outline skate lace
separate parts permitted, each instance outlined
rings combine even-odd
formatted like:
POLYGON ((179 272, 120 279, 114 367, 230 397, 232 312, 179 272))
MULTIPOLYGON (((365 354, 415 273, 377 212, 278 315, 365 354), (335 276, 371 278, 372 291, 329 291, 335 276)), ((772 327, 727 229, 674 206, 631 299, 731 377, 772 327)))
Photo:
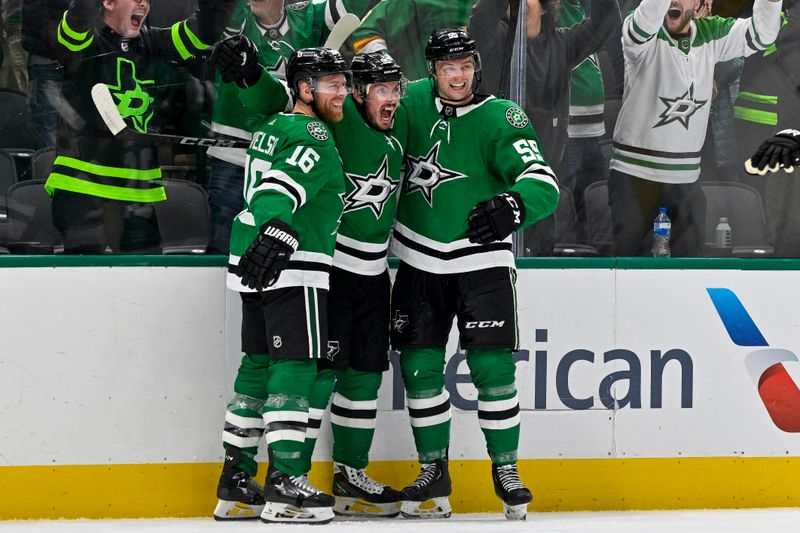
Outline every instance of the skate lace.
POLYGON ((526 488, 522 482, 521 482, 516 465, 511 464, 507 465, 504 465, 497 467, 498 478, 504 490, 509 491, 526 488))
POLYGON ((431 463, 429 464, 422 464, 421 470, 416 480, 411 483, 410 486, 421 488, 433 482, 436 476, 437 468, 435 464, 431 463))
POLYGON ((305 496, 315 495, 321 493, 321 491, 312 485, 306 475, 301 476, 288 476, 297 491, 305 496))
POLYGON ((347 477, 351 482, 361 489, 369 493, 378 494, 382 493, 385 486, 366 475, 365 471, 362 469, 358 469, 347 468, 347 477))

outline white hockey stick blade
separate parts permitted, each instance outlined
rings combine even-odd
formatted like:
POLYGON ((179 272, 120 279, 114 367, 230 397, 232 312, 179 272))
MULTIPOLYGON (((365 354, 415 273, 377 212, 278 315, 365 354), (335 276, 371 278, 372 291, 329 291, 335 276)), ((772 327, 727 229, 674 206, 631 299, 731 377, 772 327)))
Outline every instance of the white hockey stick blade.
POLYGON ((104 122, 113 135, 117 135, 128 126, 122 118, 114 102, 110 91, 106 85, 102 83, 96 83, 91 90, 91 95, 96 108, 104 122))
POLYGON ((360 23, 360 19, 355 15, 351 13, 345 13, 337 22, 332 29, 323 46, 331 49, 338 50, 357 27, 360 23))

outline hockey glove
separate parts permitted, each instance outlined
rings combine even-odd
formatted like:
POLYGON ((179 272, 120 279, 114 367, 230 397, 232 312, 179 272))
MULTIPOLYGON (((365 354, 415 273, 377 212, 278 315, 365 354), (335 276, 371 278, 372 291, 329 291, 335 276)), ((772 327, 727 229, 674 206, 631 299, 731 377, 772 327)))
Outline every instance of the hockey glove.
POLYGON ((290 257, 298 247, 298 235, 291 226, 279 220, 272 220, 263 225, 258 236, 241 257, 237 266, 230 269, 232 273, 242 278, 242 284, 251 289, 262 290, 272 285, 277 281, 281 271, 287 267, 290 257))
POLYGON ((759 147, 756 152, 745 165, 748 173, 764 175, 768 170, 774 172, 782 167, 788 172, 792 172, 797 159, 800 155, 800 131, 790 129, 786 129, 779 132, 771 138, 763 142, 759 147))
POLYGON ((468 228, 465 234, 471 243, 486 244, 505 239, 525 221, 525 207, 519 194, 515 192, 507 192, 498 195, 488 200, 478 203, 472 210, 468 218, 468 228))
POLYGON ((250 39, 243 35, 237 34, 222 41, 215 46, 210 59, 212 63, 220 72, 222 81, 226 83, 234 81, 241 87, 245 88, 250 87, 259 81, 263 71, 258 62, 258 50, 256 46, 250 39))

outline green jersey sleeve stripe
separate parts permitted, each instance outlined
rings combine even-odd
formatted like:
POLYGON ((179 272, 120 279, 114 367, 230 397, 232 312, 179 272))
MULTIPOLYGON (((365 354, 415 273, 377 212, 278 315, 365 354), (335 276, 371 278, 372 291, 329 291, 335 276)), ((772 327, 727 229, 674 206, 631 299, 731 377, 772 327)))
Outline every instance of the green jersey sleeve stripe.
POLYGON ((182 27, 189 40, 196 49, 201 50, 207 50, 210 46, 199 39, 191 30, 185 20, 182 25, 182 27))
POLYGON ((66 36, 77 41, 82 41, 86 40, 89 30, 83 32, 79 32, 74 30, 70 28, 67 19, 67 13, 65 10, 59 29, 63 29, 66 36))
POLYGON ((105 166, 86 162, 81 160, 65 156, 59 156, 54 160, 54 165, 60 165, 77 170, 92 174, 103 176, 137 180, 151 180, 161 178, 161 169, 157 168, 145 170, 105 166))
POLYGON ((764 125, 776 126, 778 123, 778 113, 770 112, 747 108, 740 106, 734 106, 734 114, 735 118, 764 125))
POLYGON ((56 173, 51 173, 45 185, 46 190, 51 196, 56 188, 114 200, 147 203, 162 201, 166 199, 166 195, 163 186, 151 189, 136 189, 99 184, 65 175, 56 173))
POLYGON ((778 105, 778 96, 764 95, 745 91, 739 92, 739 98, 747 101, 765 104, 778 105))
POLYGON ((630 16, 631 26, 634 31, 640 36, 646 40, 648 40, 653 35, 646 32, 637 25, 635 19, 635 14, 632 13, 630 16))
POLYGON ((191 57, 192 55, 186 47, 183 42, 180 36, 180 30, 181 22, 177 22, 171 26, 171 36, 173 44, 178 53, 181 58, 185 60, 191 57))

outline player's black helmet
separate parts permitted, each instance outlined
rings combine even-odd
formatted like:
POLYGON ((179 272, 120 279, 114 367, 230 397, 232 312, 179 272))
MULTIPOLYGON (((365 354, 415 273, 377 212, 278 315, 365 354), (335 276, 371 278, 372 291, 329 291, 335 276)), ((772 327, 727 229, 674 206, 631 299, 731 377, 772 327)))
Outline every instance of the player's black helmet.
POLYGON ((327 75, 341 73, 345 75, 349 87, 351 83, 351 75, 346 63, 339 51, 326 48, 320 47, 316 48, 306 48, 297 50, 291 54, 286 70, 286 80, 292 92, 296 97, 299 81, 307 81, 313 93, 315 87, 314 79, 327 75))
POLYGON ((480 71, 480 58, 475 41, 466 31, 458 28, 446 28, 434 30, 431 34, 425 48, 425 54, 429 75, 433 76, 435 72, 435 65, 436 61, 440 61, 468 57, 474 57, 476 76, 480 71))
POLYGON ((362 98, 366 98, 367 91, 367 87, 371 84, 383 82, 400 82, 401 98, 406 95, 408 82, 404 76, 400 65, 386 52, 374 52, 355 55, 351 63, 351 69, 354 86, 354 88, 362 98))

